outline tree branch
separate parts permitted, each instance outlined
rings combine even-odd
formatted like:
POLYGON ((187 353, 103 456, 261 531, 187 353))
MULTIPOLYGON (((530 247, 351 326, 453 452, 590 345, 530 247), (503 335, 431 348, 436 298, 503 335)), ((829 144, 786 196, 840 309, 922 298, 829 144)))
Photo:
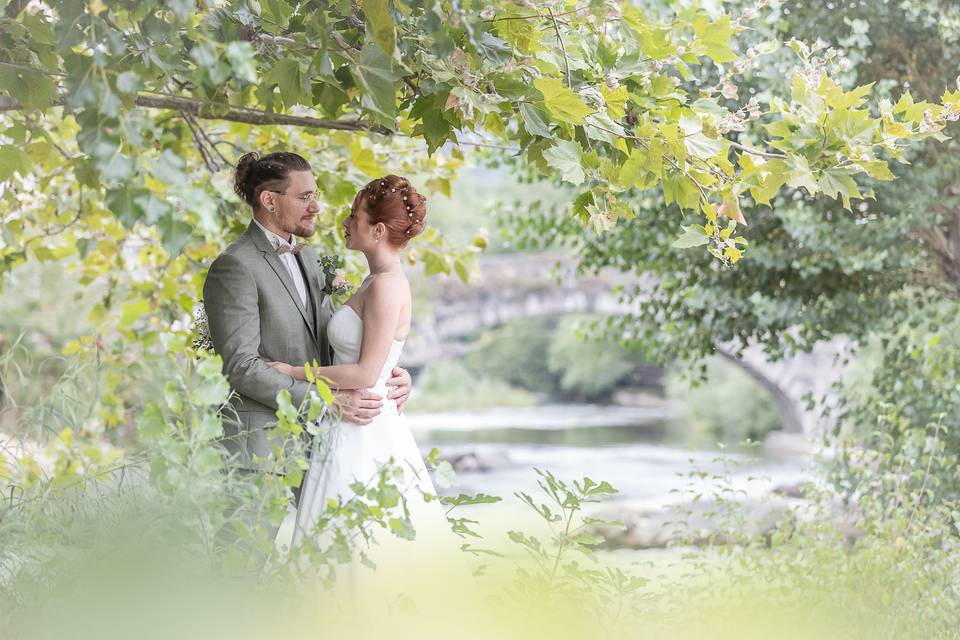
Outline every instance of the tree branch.
MULTIPOLYGON (((485 23, 492 23, 501 21, 541 19, 544 17, 540 14, 531 14, 533 15, 519 16, 514 16, 494 18, 481 21, 485 23)), ((556 16, 563 16, 572 15, 585 10, 589 10, 590 6, 586 6, 580 8, 556 14, 556 16)))
MULTIPOLYGON (((367 131, 392 136, 394 132, 380 125, 365 124, 357 120, 327 120, 306 116, 296 116, 278 113, 272 113, 230 105, 225 103, 213 102, 179 96, 159 94, 161 95, 140 95, 134 100, 138 107, 180 111, 201 119, 231 121, 254 125, 267 125, 294 126, 308 128, 353 131, 367 131)), ((25 110, 23 106, 16 99, 0 95, 0 112, 25 110)), ((62 94, 50 106, 65 106, 67 98, 62 94)))
POLYGON ((551 8, 547 6, 547 10, 553 23, 553 26, 560 46, 564 61, 566 74, 567 86, 572 89, 572 86, 570 73, 569 62, 564 44, 556 18, 551 8))
POLYGON ((182 113, 182 118, 187 125, 194 139, 197 148, 206 166, 210 172, 215 174, 220 170, 219 166, 209 153, 205 146, 204 139, 199 131, 199 125, 197 125, 193 117, 186 113, 182 113))
POLYGON ((216 154, 222 164, 226 167, 230 167, 232 163, 221 153, 214 143, 211 138, 196 119, 192 116, 183 115, 184 118, 189 118, 196 132, 198 132, 204 141, 206 142, 208 154, 211 152, 216 154))
POLYGON ((750 148, 731 140, 728 140, 732 146, 748 153, 768 158, 774 158, 789 159, 789 156, 782 154, 765 152, 750 148))

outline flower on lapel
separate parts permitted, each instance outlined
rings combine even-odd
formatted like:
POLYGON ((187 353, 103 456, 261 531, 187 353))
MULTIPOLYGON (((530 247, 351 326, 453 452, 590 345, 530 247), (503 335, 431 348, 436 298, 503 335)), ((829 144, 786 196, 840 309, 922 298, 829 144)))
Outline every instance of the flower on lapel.
POLYGON ((319 258, 318 262, 322 275, 323 273, 322 291, 329 296, 341 295, 345 293, 349 290, 349 285, 346 280, 345 272, 341 267, 340 257, 335 255, 326 255, 319 258))
POLYGON ((214 352, 212 339, 209 330, 209 322, 201 299, 199 304, 195 305, 194 317, 191 326, 193 336, 193 347, 198 352, 203 351, 214 352))

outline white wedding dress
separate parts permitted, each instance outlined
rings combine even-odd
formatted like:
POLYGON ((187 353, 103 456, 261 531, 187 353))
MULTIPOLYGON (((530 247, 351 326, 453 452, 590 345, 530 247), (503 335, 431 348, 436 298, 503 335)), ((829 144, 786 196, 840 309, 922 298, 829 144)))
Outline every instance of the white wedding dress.
MULTIPOLYGON (((366 484, 376 477, 380 467, 391 460, 403 469, 404 479, 396 482, 405 499, 416 534, 415 540, 404 540, 379 527, 375 530, 376 542, 369 546, 359 539, 359 547, 378 567, 378 575, 384 565, 398 566, 397 558, 435 552, 437 543, 449 552, 454 538, 440 503, 436 500, 425 502, 422 493, 436 494, 422 456, 403 415, 398 413, 395 401, 387 399, 386 383, 398 362, 404 345, 404 341, 394 340, 375 386, 370 390, 384 397, 383 408, 370 424, 361 426, 342 421, 321 438, 315 438, 310 464, 303 486, 293 536, 295 546, 306 536, 316 535, 323 536, 323 532, 314 531, 317 520, 323 513, 330 499, 347 501, 356 495, 351 486, 357 482, 366 484)), ((333 314, 327 325, 328 339, 334 350, 334 364, 354 363, 359 361, 363 330, 362 320, 351 307, 344 305, 333 314)), ((355 558, 350 571, 355 574, 358 567, 355 558)), ((402 518, 402 506, 395 509, 402 518)))

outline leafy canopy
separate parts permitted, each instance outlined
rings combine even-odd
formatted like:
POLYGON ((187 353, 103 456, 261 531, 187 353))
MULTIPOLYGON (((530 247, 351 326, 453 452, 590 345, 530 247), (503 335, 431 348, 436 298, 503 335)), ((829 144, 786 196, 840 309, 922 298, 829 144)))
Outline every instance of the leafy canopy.
MULTIPOLYGON (((8 204, 24 205, 13 193, 22 189, 42 193, 60 202, 81 192, 98 214, 94 221, 81 209, 79 227, 109 228, 116 237, 140 223, 156 230, 167 254, 176 255, 219 226, 209 212, 226 213, 233 200, 222 196, 224 184, 189 195, 175 192, 204 166, 219 175, 242 148, 292 145, 307 151, 334 148, 354 164, 319 176, 329 204, 342 207, 361 172, 369 176, 397 163, 380 163, 382 144, 433 153, 446 143, 507 145, 542 172, 578 187, 573 213, 599 230, 635 215, 624 194, 660 187, 666 202, 702 214, 702 223, 686 228, 679 246, 704 245, 723 261, 739 261, 744 242, 718 215, 743 223, 742 195, 767 204, 784 185, 840 199, 846 206, 864 194, 858 179, 892 177, 886 158, 901 158, 906 143, 939 134, 945 120, 957 113, 960 92, 944 94, 943 104, 917 103, 906 93, 896 104, 881 103, 876 115, 865 106, 873 85, 845 91, 818 65, 805 45, 795 44, 799 59, 788 94, 739 105, 733 78, 777 46, 774 41, 740 52, 737 39, 757 13, 752 8, 735 17, 694 7, 672 13, 645 11, 627 2, 570 3, 405 1, 271 2, 62 1, 10 12, 0 23, 5 144, 0 145, 0 174, 8 204), (760 118, 767 140, 730 140, 727 135, 760 118), (277 126, 366 134, 321 136, 281 134, 277 126), (208 120, 231 123, 223 136, 209 136, 201 125, 208 120)), ((11 237, 2 254, 7 267, 29 256, 11 237)), ((70 252, 65 246, 39 251, 41 260, 70 252)), ((93 238, 80 237, 87 250, 105 255, 93 238)), ((61 208, 39 206, 55 224, 61 208)))

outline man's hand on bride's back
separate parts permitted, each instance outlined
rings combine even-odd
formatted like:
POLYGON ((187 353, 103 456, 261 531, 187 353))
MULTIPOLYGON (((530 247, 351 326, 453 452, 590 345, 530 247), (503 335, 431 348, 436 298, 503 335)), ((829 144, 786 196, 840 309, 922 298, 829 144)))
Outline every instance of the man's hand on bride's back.
POLYGON ((396 400, 397 408, 399 413, 403 413, 403 408, 410 395, 412 387, 412 380, 408 371, 400 367, 395 367, 391 373, 392 377, 386 382, 386 386, 391 389, 388 394, 388 399, 396 400))
POLYGON ((340 390, 334 393, 335 403, 342 420, 360 425, 369 424, 375 416, 379 414, 383 404, 381 396, 370 391, 360 390, 340 390))

